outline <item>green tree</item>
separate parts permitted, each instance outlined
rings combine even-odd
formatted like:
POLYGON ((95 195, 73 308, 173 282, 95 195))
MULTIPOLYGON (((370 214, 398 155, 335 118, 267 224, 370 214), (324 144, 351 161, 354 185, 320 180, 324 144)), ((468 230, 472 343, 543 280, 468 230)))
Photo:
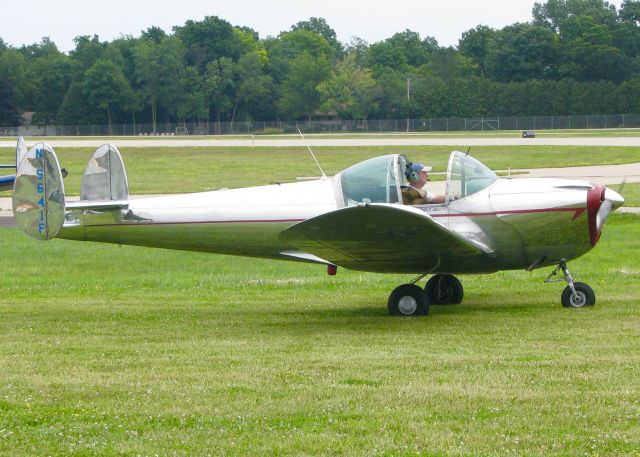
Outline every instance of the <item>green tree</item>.
POLYGON ((183 26, 174 27, 175 36, 183 42, 186 50, 186 59, 188 65, 196 67, 201 74, 205 72, 207 64, 222 57, 228 57, 235 61, 242 55, 251 49, 247 49, 254 35, 242 30, 237 30, 228 22, 216 16, 207 16, 201 21, 188 20, 183 26))
POLYGON ((574 16, 565 22, 562 42, 564 53, 563 74, 580 81, 596 81, 601 79, 619 81, 624 80, 627 75, 623 54, 612 42, 612 35, 607 26, 598 23, 590 16, 574 16))
POLYGON ((495 38, 492 42, 486 58, 486 68, 488 76, 492 79, 498 81, 525 81, 531 79, 552 79, 557 75, 559 63, 558 54, 559 40, 555 33, 546 28, 528 24, 515 24, 506 27, 496 33, 495 38))
POLYGON ((150 41, 158 45, 166 38, 168 37, 167 33, 161 28, 156 26, 152 26, 141 32, 141 39, 145 40, 150 41))
POLYGON ((562 34, 565 26, 570 19, 577 16, 589 16, 597 23, 612 26, 616 23, 617 19, 616 9, 614 5, 602 0, 547 0, 547 3, 535 3, 532 10, 533 18, 533 24, 545 27, 555 32, 562 34))
POLYGON ((20 119, 15 96, 15 92, 11 82, 5 79, 0 78, 0 127, 14 127, 20 125, 20 119))
POLYGON ((198 73, 195 67, 190 66, 185 68, 181 80, 181 87, 182 85, 181 95, 177 102, 176 110, 176 114, 180 120, 184 122, 187 118, 198 119, 206 119, 208 115, 202 77, 198 73))
POLYGON ((203 78, 203 90, 206 98, 207 106, 207 112, 213 109, 216 121, 216 133, 221 133, 221 121, 223 113, 227 113, 233 108, 234 102, 236 64, 229 58, 223 57, 208 63, 203 78))
POLYGON ((235 121, 238 109, 244 110, 247 116, 252 113, 254 118, 261 119, 265 119, 272 114, 274 102, 274 87, 272 77, 265 72, 268 61, 265 51, 260 52, 254 51, 243 55, 238 61, 236 68, 236 84, 235 101, 231 119, 232 123, 235 121))
POLYGON ((472 59, 461 54, 452 47, 442 48, 434 50, 428 63, 420 68, 420 71, 425 74, 438 77, 443 81, 447 81, 456 78, 465 78, 470 77, 478 73, 478 66, 472 62, 472 59))
POLYGON ((281 85, 286 78, 290 70, 289 66, 291 62, 305 52, 315 59, 323 58, 329 62, 332 62, 335 56, 335 51, 323 36, 307 30, 297 30, 295 31, 281 33, 277 38, 270 38, 263 41, 264 46, 267 51, 269 60, 267 68, 267 73, 271 75, 276 85, 281 85))
POLYGON ((458 43, 458 49, 461 54, 471 59, 474 64, 478 65, 482 74, 486 74, 486 61, 487 55, 492 46, 496 34, 495 30, 487 26, 480 25, 463 33, 458 43))
POLYGON ((362 68, 357 65, 355 55, 350 54, 337 64, 331 77, 317 86, 322 100, 321 110, 329 114, 334 113, 345 119, 367 119, 373 107, 375 92, 375 81, 370 69, 362 68))
POLYGON ((332 29, 324 18, 311 17, 308 21, 301 21, 291 27, 291 31, 305 30, 319 34, 329 43, 334 50, 336 56, 340 56, 343 52, 343 47, 337 38, 336 32, 332 29))
POLYGON ((102 58, 102 55, 107 46, 107 42, 100 42, 98 35, 89 36, 86 35, 82 36, 74 37, 75 48, 69 53, 78 69, 79 73, 85 71, 89 68, 96 62, 102 58))
POLYGON ((33 121, 39 124, 49 125, 55 122, 59 109, 70 86, 72 78, 72 72, 73 66, 70 58, 62 53, 52 55, 46 55, 35 60, 32 64, 32 73, 34 78, 35 88, 35 94, 32 107, 35 111, 33 121))
POLYGON ((17 50, 12 48, 7 48, 0 56, 0 80, 4 80, 9 82, 12 88, 16 105, 20 111, 28 111, 32 100, 35 89, 33 80, 30 76, 29 71, 29 63, 27 58, 17 50))
POLYGON ((42 38, 40 43, 30 45, 26 45, 22 46, 19 50, 25 57, 32 59, 36 59, 44 57, 49 57, 56 56, 60 54, 60 52, 55 44, 49 37, 46 36, 42 38))
POLYGON ((376 83, 375 90, 375 105, 378 109, 376 113, 378 118, 387 119, 393 119, 402 117, 406 115, 407 83, 407 76, 399 71, 390 67, 384 67, 375 79, 376 83))
POLYGON ((304 52, 290 62, 288 76, 283 83, 282 90, 278 106, 280 113, 285 117, 293 119, 298 119, 304 117, 311 119, 312 115, 320 107, 320 94, 317 88, 323 81, 329 77, 331 68, 329 61, 323 54, 315 58, 307 52, 304 52))
POLYGON ((354 56, 356 65, 363 67, 366 66, 367 53, 369 47, 368 43, 364 40, 358 37, 353 36, 347 44, 344 50, 345 55, 354 56))
POLYGON ((151 109, 151 116, 153 131, 156 132, 158 107, 164 108, 165 112, 169 113, 175 110, 182 86, 181 79, 184 74, 184 48, 180 39, 173 37, 168 37, 157 44, 151 41, 142 40, 136 46, 134 53, 136 64, 135 73, 137 82, 140 86, 141 94, 151 109))
POLYGON ((100 60, 85 72, 83 85, 82 89, 85 95, 89 109, 96 110, 103 110, 106 112, 109 129, 109 134, 112 134, 112 127, 114 110, 126 110, 128 107, 128 103, 133 97, 132 90, 121 69, 112 62, 100 60))
POLYGON ((405 72, 412 70, 428 63, 430 57, 433 52, 438 46, 437 42, 433 37, 428 37, 421 39, 419 34, 410 30, 405 30, 381 42, 375 43, 369 47, 367 65, 379 74, 383 68, 393 68, 405 72))

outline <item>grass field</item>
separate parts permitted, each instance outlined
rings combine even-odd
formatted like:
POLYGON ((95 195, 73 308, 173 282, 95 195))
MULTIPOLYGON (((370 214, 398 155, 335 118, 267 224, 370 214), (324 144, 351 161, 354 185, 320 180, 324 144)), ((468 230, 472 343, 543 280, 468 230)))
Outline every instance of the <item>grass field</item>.
MULTIPOLYGON (((184 148, 164 147, 160 149, 144 147, 121 148, 127 174, 131 194, 146 194, 192 192, 229 187, 240 187, 278 182, 290 182, 301 176, 319 176, 319 172, 305 148, 292 148, 194 147, 184 148)), ((490 146, 472 148, 471 154, 495 170, 505 169, 579 166, 601 164, 619 164, 640 162, 640 148, 630 147, 530 146, 490 146)), ((384 154, 405 153, 414 161, 420 161, 432 165, 435 172, 445 172, 449 155, 454 146, 385 146, 381 147, 319 147, 314 149, 319 161, 328 175, 332 175, 362 160, 384 154)), ((55 148, 61 164, 70 174, 65 180, 65 190, 68 195, 79 195, 81 177, 94 148, 55 148)), ((10 163, 14 158, 15 150, 8 148, 0 148, 0 163, 10 163)), ((433 179, 444 179, 441 175, 433 179)))
POLYGON ((593 309, 567 310, 558 305, 562 284, 543 284, 547 271, 500 273, 488 276, 464 276, 465 301, 458 306, 434 307, 428 318, 393 318, 386 316, 386 299, 392 288, 409 278, 342 271, 335 277, 326 276, 322 267, 200 254, 53 240, 45 243, 30 240, 15 229, 2 229, 0 336, 0 455, 491 455, 638 455, 640 448, 640 264, 640 217, 613 215, 596 250, 569 265, 577 278, 595 287, 598 303, 593 309))

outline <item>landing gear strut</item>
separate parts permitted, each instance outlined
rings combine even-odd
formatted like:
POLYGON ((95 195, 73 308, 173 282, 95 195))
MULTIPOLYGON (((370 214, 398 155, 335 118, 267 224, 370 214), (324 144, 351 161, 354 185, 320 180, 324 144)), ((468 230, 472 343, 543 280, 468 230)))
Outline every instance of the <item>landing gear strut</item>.
POLYGON ((595 294, 591 287, 584 283, 574 281, 567 267, 565 259, 562 259, 556 268, 547 278, 544 282, 557 282, 564 281, 568 284, 563 291, 561 297, 562 307, 579 308, 595 305, 595 294), (563 277, 559 279, 552 279, 561 269, 563 273, 563 277))

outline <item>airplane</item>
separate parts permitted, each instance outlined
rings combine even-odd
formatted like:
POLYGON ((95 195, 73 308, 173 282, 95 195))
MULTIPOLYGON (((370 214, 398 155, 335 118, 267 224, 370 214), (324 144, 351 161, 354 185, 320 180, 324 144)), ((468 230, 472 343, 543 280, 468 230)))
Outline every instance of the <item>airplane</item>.
MULTIPOLYGON (((0 176, 0 191, 13 190, 16 174, 9 174, 0 176)), ((0 169, 16 169, 17 165, 17 158, 18 150, 25 147, 20 144, 20 142, 24 143, 24 139, 20 136, 16 150, 16 164, 0 164, 0 169)))
POLYGON ((513 179, 499 176, 466 152, 451 152, 447 169, 445 198, 442 204, 403 205, 402 196, 412 164, 404 154, 391 154, 372 158, 350 167, 331 177, 323 176, 313 180, 263 186, 131 199, 124 164, 119 150, 109 143, 99 147, 88 162, 82 180, 79 201, 65 201, 64 180, 57 157, 51 145, 39 142, 29 150, 19 140, 17 173, 13 196, 13 210, 18 227, 37 240, 56 238, 133 245, 325 264, 328 275, 336 274, 338 267, 380 273, 418 274, 415 279, 394 289, 387 300, 388 313, 393 316, 418 316, 428 314, 431 304, 454 304, 462 302, 464 289, 456 274, 481 274, 522 268, 528 271, 543 267, 556 266, 545 282, 563 281, 567 284, 561 295, 562 306, 577 308, 595 305, 595 292, 586 284, 574 281, 566 263, 590 251, 597 243, 608 215, 625 201, 615 190, 587 181, 546 178, 513 179), (428 275, 433 275, 422 288, 417 283, 428 275))

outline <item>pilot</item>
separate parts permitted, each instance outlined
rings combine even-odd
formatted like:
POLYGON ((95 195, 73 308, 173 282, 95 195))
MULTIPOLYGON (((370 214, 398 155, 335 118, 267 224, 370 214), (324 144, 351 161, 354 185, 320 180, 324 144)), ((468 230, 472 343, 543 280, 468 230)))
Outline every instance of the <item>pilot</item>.
POLYGON ((403 204, 408 205, 435 204, 444 203, 444 195, 435 195, 424 188, 429 180, 429 172, 433 168, 420 163, 416 163, 407 167, 405 174, 409 182, 410 186, 404 187, 402 189, 403 204))

